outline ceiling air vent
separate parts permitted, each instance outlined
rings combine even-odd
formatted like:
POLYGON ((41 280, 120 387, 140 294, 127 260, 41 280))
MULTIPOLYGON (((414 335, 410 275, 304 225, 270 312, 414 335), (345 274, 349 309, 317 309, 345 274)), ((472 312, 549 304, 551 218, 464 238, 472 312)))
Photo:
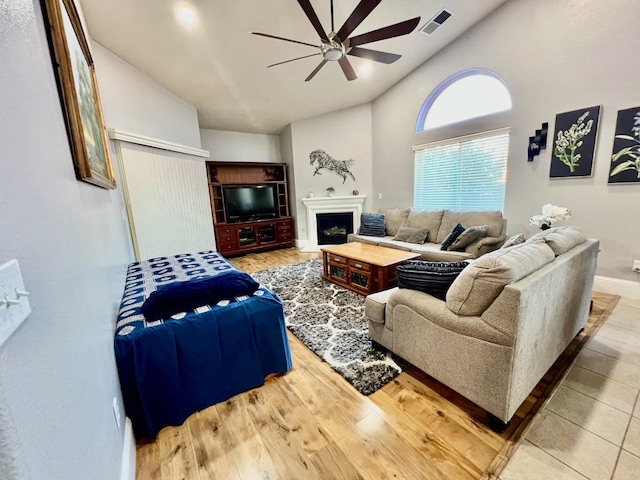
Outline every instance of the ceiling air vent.
POLYGON ((426 35, 430 35, 448 19, 451 17, 451 13, 445 10, 443 10, 434 17, 425 25, 419 30, 426 35))

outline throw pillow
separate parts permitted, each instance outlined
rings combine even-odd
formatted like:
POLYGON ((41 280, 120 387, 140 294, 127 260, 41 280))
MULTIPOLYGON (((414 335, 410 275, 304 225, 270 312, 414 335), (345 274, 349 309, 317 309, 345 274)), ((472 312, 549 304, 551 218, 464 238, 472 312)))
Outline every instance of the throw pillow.
POLYGON ((526 239, 523 233, 519 233, 515 235, 506 240, 504 244, 502 245, 501 249, 509 248, 510 247, 519 244, 524 243, 526 239))
POLYGON ((447 250, 449 247, 466 229, 462 224, 458 223, 442 242, 440 250, 447 250))
POLYGON ((250 295, 258 289, 259 284, 247 273, 236 270, 231 270, 209 277, 180 282, 175 282, 161 286, 148 297, 141 307, 141 312, 148 321, 152 321, 168 318, 177 313, 188 311, 204 305, 214 305, 224 299, 229 299, 243 295, 250 295))
POLYGON ((412 260, 396 268, 399 288, 404 288, 421 291, 429 294, 441 300, 445 300, 447 291, 452 283, 469 263, 465 262, 432 262, 417 260, 412 260))
POLYGON ((397 232, 393 240, 403 241, 411 243, 419 244, 423 244, 425 241, 430 230, 424 228, 404 227, 400 227, 397 232))
POLYGON ((488 225, 483 225, 481 226, 473 226, 466 229, 460 234, 448 248, 447 250, 462 250, 476 240, 487 235, 488 225))
POLYGON ((361 216, 361 225, 359 231, 360 235, 381 237, 385 237, 385 216, 380 214, 362 213, 361 216))

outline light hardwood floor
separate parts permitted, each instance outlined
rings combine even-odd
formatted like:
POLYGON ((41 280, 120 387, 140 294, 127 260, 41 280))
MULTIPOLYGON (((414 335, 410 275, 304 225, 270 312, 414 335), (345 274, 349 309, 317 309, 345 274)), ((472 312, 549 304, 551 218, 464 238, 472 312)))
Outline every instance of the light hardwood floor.
MULTIPOLYGON (((243 393, 191 416, 182 426, 164 428, 153 443, 139 444, 137 448, 137 478, 141 480, 216 479, 324 479, 463 479, 495 478, 509 458, 535 412, 543 406, 553 386, 569 365, 573 353, 589 335, 579 335, 518 411, 509 429, 500 436, 487 427, 483 410, 415 368, 410 368, 380 390, 368 397, 363 396, 289 333, 294 367, 286 375, 269 378, 261 388, 243 393)), ((237 266, 248 273, 318 257, 318 254, 302 254, 293 248, 229 259, 237 266)), ((594 332, 615 305, 617 297, 594 294, 594 306, 586 332, 594 332)))

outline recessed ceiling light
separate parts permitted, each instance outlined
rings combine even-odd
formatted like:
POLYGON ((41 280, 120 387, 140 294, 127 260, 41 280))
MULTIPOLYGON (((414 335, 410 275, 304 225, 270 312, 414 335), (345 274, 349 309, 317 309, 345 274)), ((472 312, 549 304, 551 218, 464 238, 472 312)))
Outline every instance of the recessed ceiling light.
POLYGON ((196 20, 196 16, 195 12, 192 8, 188 7, 182 7, 178 9, 176 14, 179 21, 187 25, 193 24, 196 20))

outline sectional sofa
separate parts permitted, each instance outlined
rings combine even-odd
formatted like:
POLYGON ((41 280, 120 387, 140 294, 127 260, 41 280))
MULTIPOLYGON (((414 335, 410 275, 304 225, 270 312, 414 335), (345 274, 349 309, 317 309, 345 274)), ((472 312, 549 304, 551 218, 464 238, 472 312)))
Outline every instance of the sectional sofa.
POLYGON ((379 237, 363 235, 357 233, 348 235, 347 242, 361 242, 419 253, 422 260, 435 261, 462 261, 476 258, 500 247, 506 239, 507 222, 500 211, 488 211, 466 212, 450 210, 422 211, 409 208, 381 208, 377 213, 385 215, 385 236, 379 237), (466 227, 487 225, 487 235, 474 241, 462 250, 441 250, 441 244, 458 223, 466 227), (401 227, 419 228, 428 230, 425 243, 411 243, 394 239, 401 227))
POLYGON ((588 239, 579 231, 570 227, 560 227, 541 232, 524 243, 488 253, 470 263, 451 284, 444 301, 420 291, 396 288, 369 295, 365 301, 365 313, 369 321, 369 335, 373 341, 398 355, 483 408, 487 411, 490 427, 499 432, 504 431, 513 415, 555 361, 584 326, 588 318, 599 244, 598 240, 588 239))

